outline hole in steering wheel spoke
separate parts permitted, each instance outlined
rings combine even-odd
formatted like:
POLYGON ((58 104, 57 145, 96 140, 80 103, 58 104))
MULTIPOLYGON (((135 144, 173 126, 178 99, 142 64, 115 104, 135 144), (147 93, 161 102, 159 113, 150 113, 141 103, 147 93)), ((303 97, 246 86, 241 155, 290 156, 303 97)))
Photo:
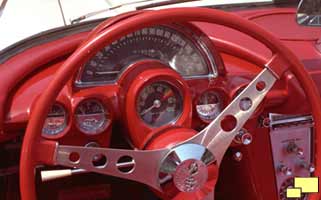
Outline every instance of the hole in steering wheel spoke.
POLYGON ((101 154, 97 154, 93 156, 92 161, 93 166, 97 168, 102 168, 106 167, 107 163, 107 159, 105 155, 101 154))
POLYGON ((256 83, 256 87, 257 91, 263 91, 266 87, 266 83, 264 81, 260 81, 256 83))
POLYGON ((79 153, 75 152, 71 152, 69 155, 69 161, 73 164, 77 164, 79 162, 80 158, 80 157, 79 153))
POLYGON ((227 132, 229 132, 235 129, 237 125, 237 119, 232 115, 227 115, 222 119, 220 124, 222 129, 227 132))
POLYGON ((119 158, 117 162, 116 166, 119 171, 123 173, 130 173, 134 170, 135 166, 135 161, 132 157, 128 156, 123 156, 119 158))
POLYGON ((252 101, 249 97, 245 97, 241 99, 239 103, 239 106, 242 111, 246 111, 250 109, 252 106, 252 101))

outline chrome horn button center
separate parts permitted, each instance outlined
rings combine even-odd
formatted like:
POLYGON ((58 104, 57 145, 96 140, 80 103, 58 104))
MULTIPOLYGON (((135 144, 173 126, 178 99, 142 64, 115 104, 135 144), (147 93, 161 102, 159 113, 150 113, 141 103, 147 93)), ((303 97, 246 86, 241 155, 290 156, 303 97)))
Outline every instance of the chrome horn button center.
POLYGON ((215 159, 212 153, 205 147, 199 144, 187 143, 188 144, 183 144, 172 149, 165 157, 162 161, 159 173, 159 182, 163 190, 167 184, 171 182, 175 185, 178 190, 182 192, 194 192, 198 190, 204 186, 208 179, 208 166, 215 163, 215 159))
POLYGON ((208 177, 208 173, 206 164, 201 161, 193 159, 183 161, 177 168, 174 174, 173 181, 178 190, 182 191, 183 192, 193 192, 201 188, 206 182, 208 177))

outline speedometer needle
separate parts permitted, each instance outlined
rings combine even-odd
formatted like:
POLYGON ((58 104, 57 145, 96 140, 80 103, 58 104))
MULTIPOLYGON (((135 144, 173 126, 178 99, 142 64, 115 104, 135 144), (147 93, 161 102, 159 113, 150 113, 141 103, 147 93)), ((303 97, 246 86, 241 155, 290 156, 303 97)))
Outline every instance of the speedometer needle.
POLYGON ((144 115, 150 111, 154 108, 159 108, 161 105, 161 101, 157 99, 155 101, 154 99, 153 105, 146 109, 141 112, 140 115, 144 115))

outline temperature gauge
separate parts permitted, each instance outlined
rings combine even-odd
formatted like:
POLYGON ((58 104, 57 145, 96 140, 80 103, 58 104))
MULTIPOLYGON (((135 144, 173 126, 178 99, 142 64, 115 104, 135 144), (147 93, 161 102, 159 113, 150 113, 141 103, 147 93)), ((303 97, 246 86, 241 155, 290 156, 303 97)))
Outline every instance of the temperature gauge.
POLYGON ((196 110, 200 118, 201 119, 206 122, 209 122, 215 119, 221 112, 223 108, 223 104, 220 96, 218 92, 211 90, 203 93, 197 101, 196 110))

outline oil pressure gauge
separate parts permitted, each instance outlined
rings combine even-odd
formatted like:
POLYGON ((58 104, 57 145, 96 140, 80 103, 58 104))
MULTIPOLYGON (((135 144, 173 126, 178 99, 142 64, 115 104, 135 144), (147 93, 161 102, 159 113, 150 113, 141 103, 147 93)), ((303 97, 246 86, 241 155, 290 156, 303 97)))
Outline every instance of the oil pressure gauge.
POLYGON ((108 110, 105 109, 101 102, 95 99, 88 99, 83 101, 77 106, 75 113, 76 121, 76 122, 79 129, 86 134, 91 135, 95 135, 101 133, 106 130, 110 123, 110 116, 108 110))
POLYGON ((206 91, 199 97, 199 98, 197 102, 196 108, 199 118, 206 122, 209 122, 215 119, 221 112, 223 108, 223 103, 220 95, 218 92, 212 90, 206 91))

